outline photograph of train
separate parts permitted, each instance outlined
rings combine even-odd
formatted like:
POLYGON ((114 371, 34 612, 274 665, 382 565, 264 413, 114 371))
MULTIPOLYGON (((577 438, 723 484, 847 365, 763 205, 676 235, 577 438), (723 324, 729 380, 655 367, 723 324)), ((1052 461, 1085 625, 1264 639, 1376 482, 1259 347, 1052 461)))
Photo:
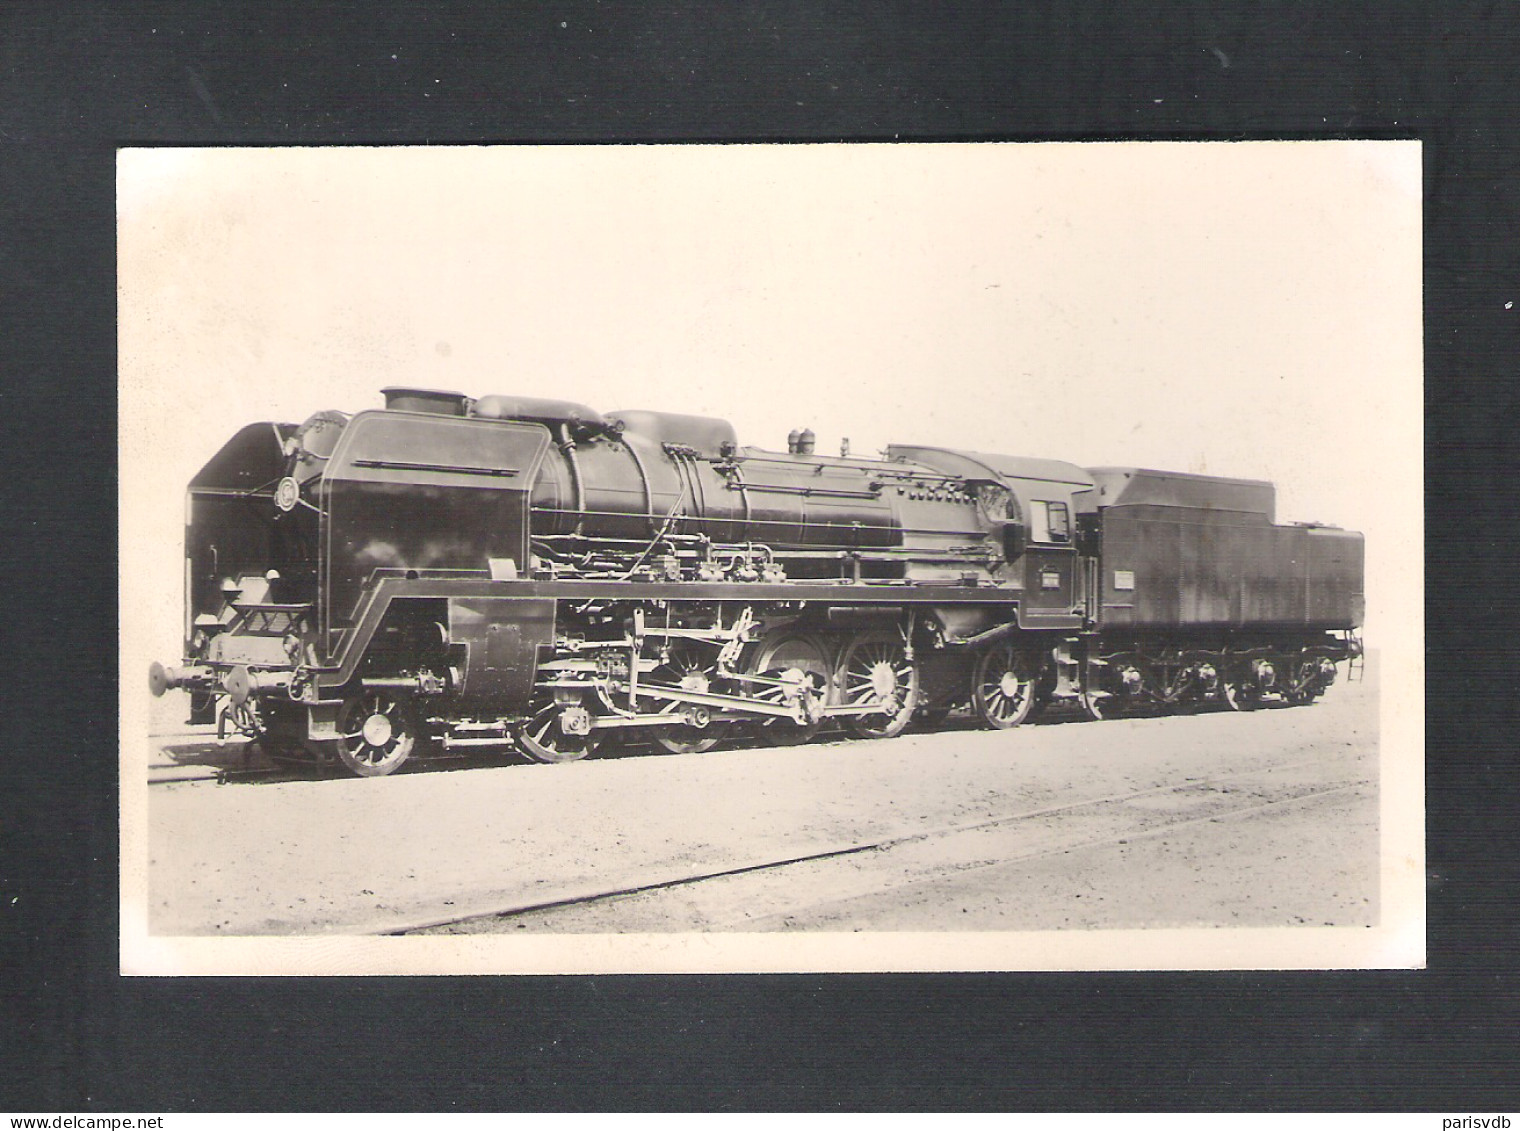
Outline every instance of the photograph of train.
POLYGON ((878 459, 817 454, 811 431, 793 433, 785 452, 742 446, 725 420, 638 409, 605 415, 573 402, 389 387, 384 408, 354 415, 322 410, 299 425, 264 421, 243 428, 191 482, 187 544, 188 653, 179 667, 151 666, 150 690, 189 689, 193 716, 258 743, 271 759, 335 764, 358 776, 389 775, 414 756, 509 745, 534 762, 579 760, 614 733, 643 732, 670 752, 707 752, 737 725, 780 743, 807 741, 829 720, 860 737, 887 738, 967 704, 988 728, 1015 728, 1054 702, 1075 701, 1093 720, 1148 709, 1312 703, 1361 652, 1363 535, 1319 523, 1276 524, 1271 483, 894 444, 878 459))
POLYGON ((1419 149, 1407 143, 1268 145, 725 146, 123 152, 118 165, 122 287, 123 968, 137 972, 546 971, 1409 965, 1420 961, 1419 846, 1419 699, 1402 693, 1390 726, 1386 688, 1419 673, 1419 149), (328 950, 288 951, 277 942, 318 936, 328 950))

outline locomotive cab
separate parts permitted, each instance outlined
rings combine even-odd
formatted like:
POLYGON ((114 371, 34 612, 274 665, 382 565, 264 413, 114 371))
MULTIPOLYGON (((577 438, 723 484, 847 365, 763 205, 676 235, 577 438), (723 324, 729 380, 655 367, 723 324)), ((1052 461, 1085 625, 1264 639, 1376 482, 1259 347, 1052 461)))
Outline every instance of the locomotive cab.
POLYGON ((1077 515, 1086 508, 1094 486, 1092 476, 1079 467, 1060 461, 894 444, 888 448, 888 457, 914 461, 977 484, 978 495, 991 539, 1003 558, 994 574, 1001 583, 1023 591, 1018 623, 1027 627, 1080 629, 1087 619, 1087 579, 1078 552, 1077 515))

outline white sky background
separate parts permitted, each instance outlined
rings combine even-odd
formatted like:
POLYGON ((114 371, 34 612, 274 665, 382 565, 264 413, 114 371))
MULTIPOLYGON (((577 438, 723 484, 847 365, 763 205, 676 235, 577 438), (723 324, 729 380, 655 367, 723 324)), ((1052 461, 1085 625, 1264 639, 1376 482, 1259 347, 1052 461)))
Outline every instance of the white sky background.
POLYGON ((741 442, 781 448, 791 427, 813 426, 824 452, 848 435, 856 455, 901 442, 1266 479, 1278 484, 1278 521, 1316 519, 1365 531, 1368 541, 1369 644, 1394 625, 1418 632, 1422 556, 1420 158, 1416 142, 1200 143, 125 150, 118 157, 123 672, 180 656, 184 484, 238 427, 256 420, 300 421, 319 409, 378 407, 388 383, 568 398, 601 410, 649 408, 722 416, 734 422, 741 442))

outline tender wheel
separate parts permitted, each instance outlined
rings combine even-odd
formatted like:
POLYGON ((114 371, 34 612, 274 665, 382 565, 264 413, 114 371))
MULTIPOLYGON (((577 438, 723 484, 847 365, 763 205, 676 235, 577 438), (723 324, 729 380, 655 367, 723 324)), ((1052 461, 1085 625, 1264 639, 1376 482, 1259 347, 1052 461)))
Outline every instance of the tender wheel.
POLYGON ((1183 698, 1166 705, 1166 712, 1174 716, 1185 717, 1198 714, 1203 705, 1198 699, 1183 698))
POLYGON ((374 777, 390 774, 400 767, 412 753, 416 740, 416 724, 409 704, 389 692, 370 691, 348 701, 339 715, 338 726, 340 737, 334 745, 334 752, 345 767, 357 776, 374 777))
POLYGON ((912 719, 918 701, 919 679, 916 667, 907 658, 901 641, 879 638, 860 638, 852 642, 846 650, 839 666, 840 706, 871 706, 879 708, 879 713, 845 717, 847 726, 856 735, 869 738, 889 738, 901 733, 912 719))
MULTIPOLYGON (((800 690, 809 702, 818 707, 825 705, 833 670, 825 644, 813 637, 801 635, 785 635, 760 643, 748 665, 750 673, 784 680, 800 690)), ((762 725, 760 735, 774 745, 790 746, 808 742, 817 734, 821 724, 817 721, 800 725, 789 719, 777 718, 762 725)), ((787 693, 780 688, 758 688, 751 685, 748 693, 758 699, 777 703, 786 701, 787 693)))
POLYGON ((1256 710, 1261 704, 1260 693, 1237 678, 1228 678, 1222 681, 1222 698, 1226 707, 1232 712, 1244 712, 1256 710))
POLYGON ((1312 704, 1326 691, 1326 686, 1318 677, 1318 664, 1313 661, 1305 661, 1299 665, 1296 677, 1303 684, 1296 690, 1285 691, 1284 699, 1290 706, 1303 706, 1312 704))
POLYGON ((1114 718, 1123 713, 1122 698, 1089 683, 1085 683, 1080 693, 1080 704, 1085 717, 1094 722, 1114 718))
MULTIPOLYGON (((674 651, 669 661, 653 674, 654 682, 677 686, 687 691, 706 692, 712 687, 712 666, 704 663, 700 654, 693 648, 681 648, 674 651)), ((710 723, 703 728, 685 724, 662 728, 655 736, 656 742, 667 751, 678 754, 703 753, 712 750, 727 736, 729 723, 710 723)))
POLYGON ((1008 729, 1019 725, 1029 718, 1035 704, 1039 662, 1036 657, 1006 641, 989 647, 977 662, 972 689, 973 706, 984 723, 993 729, 1008 729))
MULTIPOLYGON (((309 767, 319 760, 317 754, 310 749, 307 740, 307 719, 305 709, 273 700, 262 706, 259 713, 260 727, 259 733, 249 741, 244 751, 244 765, 248 766, 257 761, 265 761, 278 766, 305 765, 309 767)), ((327 760, 332 761, 332 752, 328 751, 327 760)))
POLYGON ((516 734, 516 744, 521 753, 530 760, 541 763, 561 763, 579 760, 591 753, 599 743, 599 736, 595 730, 575 734, 576 726, 567 730, 565 724, 565 712, 585 711, 582 707, 552 703, 539 710, 516 734))

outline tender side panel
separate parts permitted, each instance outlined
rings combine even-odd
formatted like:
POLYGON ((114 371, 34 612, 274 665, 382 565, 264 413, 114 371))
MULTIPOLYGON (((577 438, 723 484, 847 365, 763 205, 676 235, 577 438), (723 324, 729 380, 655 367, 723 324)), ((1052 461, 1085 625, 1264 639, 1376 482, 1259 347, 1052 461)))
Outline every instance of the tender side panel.
POLYGON ((1173 507, 1143 505, 1106 508, 1104 514, 1102 540, 1102 620, 1106 627, 1127 626, 1150 628, 1235 628, 1247 624, 1294 625, 1303 623, 1301 568, 1292 561, 1292 531, 1240 519, 1246 516, 1173 507))
POLYGON ((1361 536, 1347 532, 1266 524, 1262 515, 1164 506, 1138 505, 1105 508, 1102 528, 1101 617, 1104 627, 1169 628, 1349 628, 1359 623, 1362 585, 1361 536))
POLYGON ((522 569, 528 553, 527 498, 551 438, 542 425, 394 412, 373 412, 354 417, 335 451, 323 483, 324 539, 328 602, 324 612, 330 647, 338 633, 349 626, 366 584, 378 570, 398 570, 426 576, 488 572, 492 559, 511 559, 522 569))
POLYGON ((1357 627, 1362 623, 1365 611, 1364 586, 1364 542, 1362 534, 1336 529, 1309 529, 1304 532, 1307 549, 1309 618, 1312 622, 1339 628, 1357 627))

